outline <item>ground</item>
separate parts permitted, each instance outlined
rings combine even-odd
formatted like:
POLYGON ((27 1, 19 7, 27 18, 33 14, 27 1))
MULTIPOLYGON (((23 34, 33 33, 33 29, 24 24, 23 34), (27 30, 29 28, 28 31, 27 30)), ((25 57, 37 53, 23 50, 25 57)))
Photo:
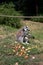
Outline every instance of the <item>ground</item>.
POLYGON ((0 65, 43 65, 43 23, 36 22, 30 21, 25 20, 24 22, 24 20, 22 21, 24 25, 28 25, 30 28, 30 33, 36 38, 34 39, 30 39, 30 44, 26 45, 19 43, 15 41, 16 36, 16 32, 17 33, 19 29, 16 29, 16 28, 4 25, 0 25, 0 65))

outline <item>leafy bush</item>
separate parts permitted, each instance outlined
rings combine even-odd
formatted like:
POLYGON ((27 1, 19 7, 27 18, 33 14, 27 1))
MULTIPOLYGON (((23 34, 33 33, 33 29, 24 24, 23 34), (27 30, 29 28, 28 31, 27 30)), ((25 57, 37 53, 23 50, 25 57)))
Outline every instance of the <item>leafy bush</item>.
POLYGON ((43 18, 31 18, 32 21, 38 22, 42 22, 43 24, 43 18))
MULTIPOLYGON (((16 16, 20 16, 20 13, 16 11, 14 7, 15 7, 13 3, 11 2, 9 3, 5 3, 0 5, 0 15, 7 15, 16 16)), ((13 18, 9 17, 0 17, 0 24, 4 24, 16 27, 17 28, 21 27, 21 21, 20 23, 21 19, 22 18, 15 18, 11 17, 13 18)))

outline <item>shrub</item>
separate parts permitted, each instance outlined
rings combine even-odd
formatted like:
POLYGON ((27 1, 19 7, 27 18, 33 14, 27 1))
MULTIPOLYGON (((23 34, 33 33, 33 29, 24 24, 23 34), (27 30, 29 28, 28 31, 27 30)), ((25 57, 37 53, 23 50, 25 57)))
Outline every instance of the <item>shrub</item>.
POLYGON ((43 18, 31 18, 32 21, 38 22, 42 22, 43 24, 43 18))
MULTIPOLYGON (((13 3, 11 2, 9 3, 5 3, 0 5, 0 14, 3 15, 11 15, 16 16, 20 16, 20 13, 16 11, 14 7, 15 7, 13 3)), ((21 19, 22 18, 15 18, 11 17, 13 18, 9 17, 0 17, 0 24, 4 24, 16 27, 17 28, 21 27, 21 21, 20 23, 21 19)))

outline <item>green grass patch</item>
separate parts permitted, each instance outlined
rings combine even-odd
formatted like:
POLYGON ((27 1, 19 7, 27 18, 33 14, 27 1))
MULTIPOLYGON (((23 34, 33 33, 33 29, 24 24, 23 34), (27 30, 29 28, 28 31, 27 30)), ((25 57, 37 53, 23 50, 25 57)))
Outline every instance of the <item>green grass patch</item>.
MULTIPOLYGON (((32 65, 28 62, 32 62, 30 61, 34 62, 38 62, 42 61, 38 58, 37 60, 37 58, 34 60, 30 60, 30 56, 28 59, 24 59, 23 55, 22 57, 16 56, 14 52, 13 51, 12 46, 15 46, 15 33, 19 30, 13 27, 4 25, 0 25, 0 35, 2 35, 2 38, 0 38, 0 65, 14 65, 17 61, 19 64, 20 65, 32 65), (4 35, 5 38, 3 38, 4 35), (13 33, 13 34, 12 35, 12 33, 13 33), (5 35, 6 35, 6 36, 5 37, 5 35)), ((43 48, 42 50, 43 44, 37 43, 35 43, 33 39, 30 39, 30 43, 28 45, 26 44, 27 45, 23 44, 21 45, 25 47, 25 48, 29 48, 28 47, 32 49, 29 50, 31 51, 26 53, 30 55, 28 56, 33 55, 37 55, 43 53, 43 48), (35 48, 35 47, 37 44, 38 48, 35 48), (34 48, 32 48, 33 46, 34 48)), ((35 39, 42 40, 43 38, 43 30, 41 28, 40 30, 36 31, 38 30, 34 31, 32 31, 32 33, 35 37, 35 39)), ((20 42, 19 44, 21 44, 20 42)))

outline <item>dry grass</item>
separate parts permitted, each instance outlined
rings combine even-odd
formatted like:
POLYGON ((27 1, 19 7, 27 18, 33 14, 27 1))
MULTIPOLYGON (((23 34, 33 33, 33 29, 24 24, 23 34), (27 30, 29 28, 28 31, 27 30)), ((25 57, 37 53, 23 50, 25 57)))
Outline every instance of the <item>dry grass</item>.
POLYGON ((22 22, 24 23, 24 24, 29 26, 32 31, 34 31, 39 30, 43 28, 43 23, 37 22, 35 22, 26 20, 22 22))

